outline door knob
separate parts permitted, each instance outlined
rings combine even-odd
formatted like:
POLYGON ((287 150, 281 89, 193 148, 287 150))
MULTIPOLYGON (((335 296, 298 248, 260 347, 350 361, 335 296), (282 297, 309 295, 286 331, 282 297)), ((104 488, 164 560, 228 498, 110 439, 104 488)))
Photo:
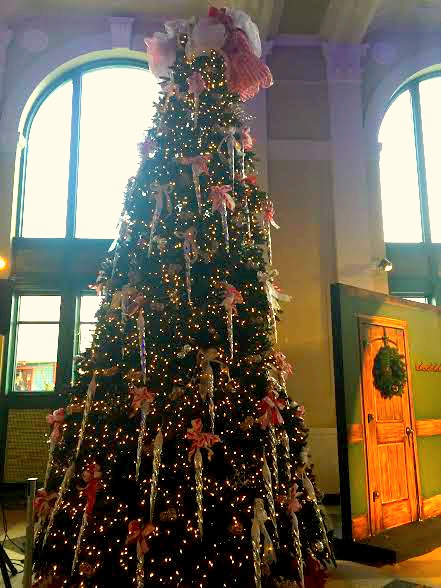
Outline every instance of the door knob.
POLYGON ((378 499, 380 496, 380 492, 376 490, 377 491, 373 491, 373 499, 374 501, 378 499))
POLYGON ((409 426, 407 426, 405 430, 406 433, 409 438, 411 434, 412 436, 414 433, 413 429, 409 426))
POLYGON ((374 415, 372 413, 368 413, 367 417, 368 423, 372 422, 374 419, 374 415))

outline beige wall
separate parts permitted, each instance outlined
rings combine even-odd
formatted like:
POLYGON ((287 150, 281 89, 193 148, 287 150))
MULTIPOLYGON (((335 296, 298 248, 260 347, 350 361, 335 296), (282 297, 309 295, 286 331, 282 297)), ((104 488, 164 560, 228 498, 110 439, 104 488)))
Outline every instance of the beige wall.
POLYGON ((281 228, 272 232, 275 267, 280 271, 280 286, 293 297, 293 303, 285 304, 279 331, 279 345, 295 368, 295 375, 288 380, 288 391, 291 396, 306 406, 308 424, 311 428, 311 449, 320 484, 327 492, 338 492, 338 482, 331 342, 329 286, 336 276, 333 229, 332 180, 329 143, 330 135, 328 97, 325 64, 319 47, 275 48, 268 60, 275 79, 275 86, 268 91, 269 189, 276 208, 276 219, 281 228))

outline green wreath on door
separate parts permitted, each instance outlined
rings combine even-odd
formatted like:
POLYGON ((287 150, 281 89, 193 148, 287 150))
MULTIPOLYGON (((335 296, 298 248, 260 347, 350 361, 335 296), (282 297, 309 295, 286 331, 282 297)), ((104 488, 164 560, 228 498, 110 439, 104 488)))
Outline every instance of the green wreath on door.
POLYGON ((373 369, 374 385, 380 392, 384 398, 389 398, 402 395, 407 381, 407 373, 403 355, 394 347, 390 346, 385 340, 385 343, 379 350, 374 360, 373 369))

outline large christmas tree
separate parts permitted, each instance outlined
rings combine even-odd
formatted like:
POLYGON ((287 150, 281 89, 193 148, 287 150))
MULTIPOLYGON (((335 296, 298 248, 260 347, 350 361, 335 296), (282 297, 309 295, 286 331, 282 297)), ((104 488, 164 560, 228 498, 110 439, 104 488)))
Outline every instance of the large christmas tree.
POLYGON ((277 273, 271 266, 270 227, 275 225, 272 201, 256 184, 253 141, 241 103, 272 83, 271 71, 260 60, 260 41, 256 26, 243 11, 210 9, 208 18, 167 23, 165 32, 146 40, 150 69, 161 79, 162 93, 152 127, 141 146, 142 157, 138 173, 128 183, 118 239, 98 275, 96 290, 103 297, 92 347, 78 359, 69 405, 48 417, 52 425, 50 458, 45 482, 36 499, 38 518, 34 569, 36 586, 127 587, 133 586, 230 587, 322 586, 332 554, 308 469, 303 407, 288 398, 284 383, 292 368, 275 347, 279 302, 284 297, 274 283, 277 273))

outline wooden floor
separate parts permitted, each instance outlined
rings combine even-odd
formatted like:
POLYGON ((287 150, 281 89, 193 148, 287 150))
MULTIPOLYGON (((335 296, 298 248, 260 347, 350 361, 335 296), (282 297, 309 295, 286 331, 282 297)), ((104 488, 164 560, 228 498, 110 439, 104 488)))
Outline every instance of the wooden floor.
MULTIPOLYGON (((328 588, 344 588, 348 587, 359 588, 383 588, 387 586, 391 588, 410 588, 414 585, 420 588, 424 586, 441 588, 441 547, 427 554, 402 562, 393 566, 387 566, 376 568, 339 560, 337 569, 331 570, 329 580, 327 584, 328 588)), ((7 510, 8 535, 12 538, 23 537, 25 533, 25 511, 15 511, 7 510)), ((22 586, 22 573, 11 579, 13 588, 18 588, 22 586)), ((6 549, 11 558, 18 559, 24 557, 15 550, 6 549)), ((4 536, 0 534, 0 542, 4 536)), ((0 578, 0 587, 3 582, 0 578)))

